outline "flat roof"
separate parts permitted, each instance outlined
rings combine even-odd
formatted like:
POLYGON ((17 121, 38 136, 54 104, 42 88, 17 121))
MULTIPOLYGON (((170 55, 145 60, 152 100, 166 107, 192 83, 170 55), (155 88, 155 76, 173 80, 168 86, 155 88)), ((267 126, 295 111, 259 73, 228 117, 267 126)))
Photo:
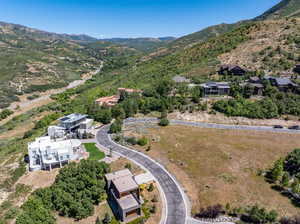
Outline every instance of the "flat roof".
POLYGON ((50 138, 50 136, 44 136, 46 137, 35 138, 37 139, 33 142, 28 143, 29 149, 30 150, 34 150, 38 149, 42 151, 47 151, 54 150, 61 154, 66 153, 70 152, 68 151, 75 147, 79 147, 81 145, 81 141, 77 139, 72 139, 55 141, 50 138))
POLYGON ((139 187, 137 183, 134 180, 132 176, 125 176, 117 179, 113 179, 112 181, 117 189, 120 193, 125 192, 126 192, 137 189, 139 187))
POLYGON ((124 169, 122 170, 106 174, 105 176, 108 181, 115 179, 117 179, 123 177, 128 176, 132 177, 133 175, 130 171, 129 169, 124 169))
POLYGON ((83 119, 87 117, 87 115, 83 115, 78 113, 73 113, 58 119, 60 121, 65 123, 69 123, 79 120, 83 119))
POLYGON ((229 84, 231 83, 228 82, 209 82, 201 84, 202 87, 211 87, 226 88, 230 88, 229 84))
POLYGON ((125 196, 120 199, 118 199, 118 202, 122 209, 125 210, 132 208, 139 207, 140 205, 137 200, 136 200, 132 194, 125 196))

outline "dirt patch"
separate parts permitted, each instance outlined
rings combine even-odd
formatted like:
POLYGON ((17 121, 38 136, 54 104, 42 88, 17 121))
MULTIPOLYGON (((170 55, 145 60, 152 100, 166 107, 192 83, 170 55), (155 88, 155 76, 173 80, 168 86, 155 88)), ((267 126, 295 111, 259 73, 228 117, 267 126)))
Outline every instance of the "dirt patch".
POLYGON ((122 157, 121 156, 118 160, 114 161, 110 164, 111 170, 111 172, 115 172, 124 169, 129 168, 133 175, 138 175, 144 173, 145 173, 145 171, 134 163, 129 160, 122 157))
POLYGON ((17 183, 23 184, 31 186, 33 190, 40 188, 48 187, 52 185, 54 182, 56 177, 59 172, 59 169, 54 169, 50 171, 45 171, 41 170, 41 171, 28 172, 20 178, 18 182, 17 183))
POLYGON ((271 209, 275 209, 282 215, 292 215, 296 214, 300 211, 292 205, 288 198, 282 196, 277 192, 271 189, 271 185, 265 182, 264 178, 258 175, 259 171, 271 167, 274 161, 296 148, 300 146, 299 134, 284 134, 264 132, 232 130, 222 130, 177 126, 171 126, 164 128, 157 128, 149 129, 149 136, 157 136, 158 142, 151 142, 151 149, 147 154, 164 164, 171 173, 174 174, 179 181, 184 187, 192 202, 194 212, 198 211, 199 208, 218 203, 224 204, 229 203, 233 206, 243 206, 258 203, 271 209))
POLYGON ((223 114, 219 113, 215 114, 210 114, 206 112, 200 112, 190 113, 186 112, 186 113, 175 112, 171 114, 170 113, 169 118, 172 119, 201 122, 213 123, 224 124, 245 125, 258 126, 268 126, 281 125, 286 127, 300 124, 299 118, 294 117, 290 116, 289 117, 290 120, 278 119, 251 119, 243 117, 228 117, 223 114))
POLYGON ((21 124, 23 125, 18 125, 14 128, 13 129, 8 131, 1 134, 0 135, 0 140, 3 139, 7 139, 11 138, 22 137, 26 131, 30 130, 34 127, 35 123, 34 122, 39 120, 43 117, 51 113, 46 111, 42 113, 41 113, 36 116, 30 117, 32 118, 28 120, 23 123, 21 124))
POLYGON ((93 224, 97 221, 96 220, 98 216, 100 220, 104 219, 105 214, 107 213, 111 215, 112 215, 112 212, 109 206, 106 201, 102 203, 101 203, 97 206, 94 207, 95 209, 94 215, 84 219, 77 221, 71 218, 70 218, 59 216, 57 214, 56 219, 57 217, 56 223, 59 224, 75 224, 73 223, 80 224, 93 224))

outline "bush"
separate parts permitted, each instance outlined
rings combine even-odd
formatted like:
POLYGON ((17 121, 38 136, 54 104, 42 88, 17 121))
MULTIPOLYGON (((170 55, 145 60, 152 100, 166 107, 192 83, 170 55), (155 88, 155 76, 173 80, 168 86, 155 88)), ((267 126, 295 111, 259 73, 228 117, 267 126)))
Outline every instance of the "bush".
POLYGON ((6 118, 12 114, 13 114, 13 111, 12 111, 8 109, 4 109, 4 110, 0 112, 0 121, 6 118))
POLYGON ((38 223, 49 224, 53 224, 55 223, 55 219, 50 210, 46 208, 41 200, 36 198, 31 198, 22 206, 23 212, 17 217, 16 222, 16 224, 27 224, 38 223))
POLYGON ((197 214, 196 215, 197 218, 209 218, 213 219, 218 217, 219 215, 224 214, 224 210, 222 205, 218 204, 219 205, 210 206, 206 208, 201 208, 199 213, 197 214))
POLYGON ((278 216, 278 214, 273 210, 269 212, 264 208, 261 208, 257 205, 255 205, 247 210, 246 213, 241 218, 243 221, 251 223, 257 223, 261 224, 268 223, 272 223, 276 221, 278 216))
POLYGON ((150 192, 153 192, 154 188, 154 187, 153 183, 151 183, 148 188, 147 190, 150 192))
POLYGON ((141 137, 143 138, 140 138, 137 142, 138 145, 143 146, 147 145, 148 141, 149 140, 145 137, 141 137))
POLYGON ((126 141, 128 143, 132 145, 136 145, 137 143, 137 141, 135 137, 129 137, 131 138, 127 138, 126 141))
POLYGON ((159 125, 160 126, 168 126, 169 124, 169 120, 166 118, 164 118, 160 120, 159 125))
POLYGON ((117 119, 117 121, 116 119, 110 127, 109 133, 111 134, 116 133, 120 133, 122 130, 122 125, 123 125, 121 120, 117 119))
POLYGON ((14 207, 15 208, 12 208, 5 213, 4 218, 7 219, 13 219, 18 215, 19 211, 19 209, 14 207))

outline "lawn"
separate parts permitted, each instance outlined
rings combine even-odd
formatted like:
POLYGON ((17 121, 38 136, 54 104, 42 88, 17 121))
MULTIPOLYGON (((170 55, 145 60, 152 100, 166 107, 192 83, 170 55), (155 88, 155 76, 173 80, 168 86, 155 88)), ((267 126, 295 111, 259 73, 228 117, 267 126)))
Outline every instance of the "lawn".
MULTIPOLYGON (((258 175, 260 171, 265 170, 272 166, 273 162, 294 149, 300 147, 300 134, 284 134, 265 132, 246 131, 236 130, 222 130, 177 126, 170 126, 162 128, 145 128, 142 135, 146 135, 150 138, 160 140, 151 143, 151 151, 147 152, 143 151, 160 162, 164 164, 176 177, 185 188, 188 195, 192 202, 194 212, 199 211, 199 208, 204 207, 218 203, 225 205, 229 202, 233 207, 251 205, 257 203, 271 209, 275 209, 282 215, 294 215, 299 213, 300 209, 293 206, 289 199, 272 189, 270 184, 265 181, 263 176, 258 175)), ((135 130, 141 130, 140 127, 135 130)))
POLYGON ((100 160, 104 158, 105 158, 105 156, 104 152, 100 151, 96 146, 95 143, 84 143, 85 149, 86 147, 87 152, 89 152, 89 158, 87 159, 92 160, 100 160))

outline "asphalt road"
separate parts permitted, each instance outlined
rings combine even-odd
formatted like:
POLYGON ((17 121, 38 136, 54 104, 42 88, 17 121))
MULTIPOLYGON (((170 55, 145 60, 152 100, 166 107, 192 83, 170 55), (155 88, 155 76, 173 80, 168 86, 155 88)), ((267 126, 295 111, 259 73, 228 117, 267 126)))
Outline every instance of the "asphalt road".
POLYGON ((107 132, 108 132, 109 126, 105 126, 98 131, 96 138, 98 143, 106 148, 111 149, 115 152, 133 160, 145 167, 156 179, 160 185, 165 196, 166 202, 166 211, 165 224, 185 224, 187 216, 187 206, 184 200, 185 195, 184 195, 175 179, 159 164, 147 156, 143 154, 114 143, 110 138, 107 132))
MULTIPOLYGON (((97 142, 104 147, 112 150, 123 156, 128 158, 145 167, 154 176, 161 186, 166 200, 166 216, 164 224, 183 224, 187 223, 189 224, 200 223, 204 224, 204 222, 191 218, 189 213, 190 208, 184 192, 171 174, 161 165, 149 157, 141 153, 120 145, 112 141, 108 133, 109 126, 103 126, 98 132, 96 138, 97 142)), ((273 127, 265 126, 257 126, 235 125, 214 124, 201 122, 194 122, 178 120, 171 120, 169 124, 175 125, 194 126, 192 127, 213 128, 218 129, 239 130, 264 131, 282 133, 300 133, 300 130, 280 129, 274 129, 273 127)), ((130 118, 125 120, 125 123, 158 123, 158 118, 130 118)))
MULTIPOLYGON (((186 121, 178 120, 170 120, 170 124, 175 125, 180 125, 197 127, 206 128, 222 129, 233 130, 241 130, 260 131, 264 131, 280 133, 292 133, 296 134, 299 133, 300 135, 300 130, 294 130, 285 128, 281 129, 276 129, 270 126, 257 126, 237 125, 216 124, 211 123, 199 122, 186 121)), ((158 118, 129 118, 125 120, 125 123, 154 123, 158 122, 158 118)))

